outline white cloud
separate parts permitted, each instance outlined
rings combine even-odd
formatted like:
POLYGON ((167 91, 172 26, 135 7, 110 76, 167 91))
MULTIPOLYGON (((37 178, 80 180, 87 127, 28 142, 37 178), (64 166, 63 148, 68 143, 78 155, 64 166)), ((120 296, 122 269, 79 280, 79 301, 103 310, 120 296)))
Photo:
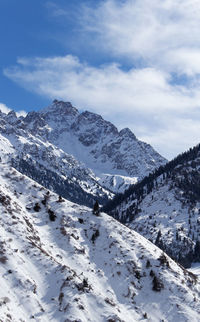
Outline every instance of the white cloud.
POLYGON ((176 71, 179 75, 184 74, 185 74, 189 77, 195 77, 195 75, 199 75, 200 73, 200 48, 177 48, 179 49, 170 50, 163 56, 162 60, 165 65, 172 71, 176 71))
POLYGON ((27 112, 23 110, 18 111, 16 113, 17 117, 23 116, 24 118, 27 114, 27 112))
POLYGON ((2 103, 0 103, 0 111, 6 114, 10 112, 12 110, 4 104, 2 103))
MULTIPOLYGON (((170 157, 199 142, 198 134, 200 115, 200 40, 199 34, 200 26, 200 2, 196 0, 150 0, 108 0, 102 1, 93 8, 85 8, 82 12, 81 20, 84 37, 88 36, 87 48, 96 48, 96 53, 106 52, 114 63, 98 66, 92 66, 88 63, 82 62, 76 57, 71 55, 60 57, 32 58, 19 58, 15 67, 5 69, 4 74, 25 88, 38 94, 51 98, 70 100, 73 104, 82 109, 87 108, 102 115, 119 126, 129 126, 138 137, 142 138, 152 144, 166 156, 170 157), (128 70, 123 67, 127 60, 130 67, 128 70), (121 65, 114 62, 120 61, 121 65)), ((67 11, 50 2, 49 6, 55 15, 64 15, 67 11)))
POLYGON ((166 121, 168 121, 163 128, 159 128, 155 131, 148 132, 146 135, 141 136, 141 139, 151 144, 163 155, 165 155, 171 158, 184 151, 194 146, 200 142, 199 130, 200 128, 200 112, 197 120, 192 119, 178 118, 171 118, 166 121))
MULTIPOLYGON (((0 104, 0 111, 6 114, 8 114, 12 109, 6 106, 5 104, 1 103, 0 104)), ((27 114, 27 112, 22 110, 18 111, 17 110, 16 114, 18 117, 21 116, 26 116, 27 114)))
POLYGON ((160 151, 164 154, 171 157, 176 152, 180 152, 184 150, 184 146, 193 146, 197 139, 197 130, 199 123, 195 123, 195 127, 190 119, 193 114, 195 119, 200 116, 199 108, 200 102, 200 96, 199 85, 187 88, 170 84, 170 74, 154 68, 132 69, 125 71, 116 64, 105 65, 98 67, 92 67, 85 63, 81 63, 78 58, 69 55, 64 57, 41 58, 31 59, 18 59, 18 66, 4 70, 5 75, 25 87, 47 97, 68 100, 80 108, 86 108, 101 114, 117 124, 120 128, 122 124, 131 126, 130 127, 139 137, 144 139, 152 144, 160 151), (183 127, 187 124, 187 133, 183 127), (166 149, 162 149, 164 143, 166 149))
POLYGON ((116 109, 122 110, 125 112, 133 111, 143 113, 158 114, 164 111, 183 112, 185 110, 196 108, 200 99, 199 87, 193 87, 188 90, 182 86, 170 85, 170 74, 154 68, 131 69, 125 72, 118 64, 103 65, 99 67, 93 67, 79 61, 77 57, 68 55, 64 57, 25 59, 18 59, 18 66, 4 70, 5 75, 25 87, 30 89, 35 92, 52 98, 69 99, 82 106, 85 105, 92 109, 101 110, 103 106, 107 106, 107 112, 110 113, 116 109))
POLYGON ((85 12, 83 27, 87 30, 95 33, 96 41, 96 45, 99 46, 99 42, 104 49, 115 56, 120 56, 125 57, 134 62, 138 59, 141 62, 154 66, 158 66, 171 71, 177 71, 183 73, 199 73, 199 69, 192 59, 199 62, 200 48, 200 39, 199 35, 200 25, 200 2, 196 0, 186 0, 182 1, 178 0, 142 0, 131 0, 121 1, 107 0, 99 5, 97 9, 86 9, 85 12))

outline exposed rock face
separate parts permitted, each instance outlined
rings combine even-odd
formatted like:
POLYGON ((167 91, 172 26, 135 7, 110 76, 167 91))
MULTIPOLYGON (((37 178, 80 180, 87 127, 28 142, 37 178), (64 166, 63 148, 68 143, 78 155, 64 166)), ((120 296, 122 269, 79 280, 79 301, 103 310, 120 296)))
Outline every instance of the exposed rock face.
POLYGON ((149 145, 138 140, 128 127, 120 131, 111 123, 105 120, 99 115, 86 111, 79 113, 77 109, 68 102, 67 103, 55 100, 52 105, 37 113, 31 114, 31 120, 29 114, 25 119, 28 128, 33 130, 34 135, 37 131, 43 138, 48 140, 55 145, 60 147, 66 152, 72 155, 80 161, 84 162, 86 166, 89 166, 95 173, 101 168, 104 173, 117 172, 114 174, 121 174, 141 178, 161 165, 166 163, 166 160, 161 156, 149 145), (38 118, 46 122, 40 126, 38 118))
POLYGON ((48 183, 44 179, 45 174, 49 176, 49 188, 56 189, 58 181, 62 182, 63 188, 58 191, 71 190, 70 195, 63 195, 73 201, 78 202, 78 195, 81 194, 80 201, 82 204, 84 192, 90 195, 86 199, 86 204, 91 205, 96 197, 101 204, 106 202, 112 195, 118 191, 122 191, 143 176, 166 162, 152 147, 138 140, 132 132, 128 129, 124 129, 120 131, 111 123, 105 120, 99 115, 86 111, 81 113, 69 102, 65 102, 54 100, 50 106, 38 112, 33 111, 27 114, 27 116, 18 118, 13 110, 8 115, 1 113, 0 118, 0 134, 7 140, 12 147, 9 153, 4 151, 7 158, 13 160, 12 165, 22 172, 26 170, 26 174, 37 180, 42 184, 46 183, 47 188, 48 183), (77 191, 78 185, 83 189, 83 193, 77 191), (72 186, 71 189, 63 183, 63 180, 72 186), (72 190, 75 188, 76 192, 73 196, 72 190), (50 180, 53 175, 52 173, 56 173, 54 178, 50 180), (52 172, 47 174, 45 169, 52 172), (32 168, 31 175, 28 170, 32 168))

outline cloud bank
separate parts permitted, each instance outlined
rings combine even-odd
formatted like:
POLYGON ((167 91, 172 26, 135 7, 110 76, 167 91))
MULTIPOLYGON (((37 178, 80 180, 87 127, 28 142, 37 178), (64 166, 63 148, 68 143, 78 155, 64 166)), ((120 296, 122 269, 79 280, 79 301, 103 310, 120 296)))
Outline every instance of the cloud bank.
MULTIPOLYGON (((2 103, 0 103, 0 111, 6 114, 8 114, 11 110, 12 112, 12 109, 8 107, 4 104, 2 103)), ((19 110, 21 111, 16 112, 16 114, 18 117, 21 116, 26 116, 27 114, 28 113, 22 110, 19 110)))
POLYGON ((0 104, 0 111, 6 114, 10 112, 12 110, 5 105, 6 104, 1 103, 0 104))
POLYGON ((179 0, 154 0, 150 1, 146 0, 129 0, 125 1, 109 0, 100 5, 96 10, 90 9, 85 9, 84 22, 84 26, 88 31, 93 32, 98 36, 97 43, 101 40, 105 50, 112 52, 113 56, 119 56, 126 57, 134 63, 138 60, 143 63, 162 68, 175 72, 190 74, 188 75, 199 73, 200 67, 196 65, 200 59, 200 40, 199 36, 200 18, 200 2, 196 0, 185 0, 184 2, 179 0))
MULTIPOLYGON (((148 1, 132 0, 120 1, 108 0, 102 2, 95 9, 84 7, 80 20, 81 28, 88 36, 88 47, 91 48, 95 46, 99 53, 107 53, 112 59, 112 63, 95 66, 72 55, 41 58, 19 58, 16 65, 3 70, 5 75, 25 88, 43 96, 72 101, 73 104, 82 109, 86 108, 101 114, 120 127, 129 126, 138 137, 150 143, 162 154, 170 158, 199 142, 200 112, 200 41, 199 33, 200 27, 200 2, 195 0, 185 0, 184 3, 178 0, 156 0, 148 1), (128 61, 129 69, 125 66, 128 61)), ((64 9, 56 6, 56 10, 64 14, 64 9)))

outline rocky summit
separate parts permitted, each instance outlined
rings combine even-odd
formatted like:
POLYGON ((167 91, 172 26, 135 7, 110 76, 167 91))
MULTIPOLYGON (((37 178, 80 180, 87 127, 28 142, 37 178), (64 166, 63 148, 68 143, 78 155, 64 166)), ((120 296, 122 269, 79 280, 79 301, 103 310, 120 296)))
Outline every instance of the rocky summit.
POLYGON ((125 190, 130 184, 134 184, 137 180, 142 178, 151 171, 167 161, 151 148, 151 146, 138 140, 135 136, 129 129, 125 129, 118 131, 116 127, 109 122, 104 120, 101 116, 87 111, 80 113, 71 103, 54 100, 50 106, 37 112, 29 112, 26 117, 17 117, 13 111, 7 114, 0 113, 0 139, 2 143, 2 158, 10 162, 17 169, 35 180, 47 188, 50 188, 72 201, 91 206, 96 198, 101 204, 105 204, 116 192, 125 190))

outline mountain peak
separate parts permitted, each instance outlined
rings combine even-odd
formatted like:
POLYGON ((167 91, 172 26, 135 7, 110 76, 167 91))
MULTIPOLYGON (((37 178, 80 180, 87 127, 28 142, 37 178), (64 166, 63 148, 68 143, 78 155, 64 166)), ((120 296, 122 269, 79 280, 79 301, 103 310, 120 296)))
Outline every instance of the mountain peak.
MULTIPOLYGON (((2 127, 0 134, 11 133, 19 136, 10 138, 11 142, 11 147, 17 141, 16 153, 20 155, 18 162, 18 166, 25 154, 30 155, 34 159, 40 160, 36 167, 47 167, 56 170, 60 169, 60 175, 68 173, 68 178, 76 177, 79 183, 81 177, 83 181, 93 180, 93 186, 92 191, 97 191, 99 186, 99 180, 102 180, 102 185, 105 189, 106 197, 107 195, 107 189, 116 193, 116 182, 120 184, 121 191, 128 187, 131 182, 143 177, 151 171, 160 166, 166 163, 166 160, 150 147, 139 141, 135 136, 130 129, 126 128, 119 132, 116 126, 106 120, 100 115, 87 111, 79 112, 71 103, 55 99, 49 106, 36 112, 36 111, 29 112, 23 119, 16 118, 14 112, 1 116, 2 127), (70 157, 69 156, 77 160, 77 164, 82 163, 86 173, 93 171, 90 179, 83 178, 82 167, 75 166, 76 170, 72 171, 70 157), (53 151, 47 151, 41 147, 50 144, 54 147, 53 151), (66 156, 65 162, 61 165, 60 161, 64 158, 57 149, 61 149, 66 156), (18 149, 24 153, 22 157, 18 149), (41 141, 36 143, 36 138, 41 141), (66 164, 69 166, 66 171, 66 164), (26 143, 26 148, 22 145, 26 143), (48 163, 46 161, 49 156, 48 163)), ((87 189, 87 184, 81 185, 81 188, 87 189)), ((74 186, 74 178, 70 184, 74 186)), ((29 172, 31 166, 29 161, 29 172)))
POLYGON ((12 124, 12 123, 16 123, 17 119, 17 115, 16 115, 15 111, 11 110, 6 116, 7 117, 5 117, 8 122, 12 124))
POLYGON ((60 101, 56 99, 54 99, 52 103, 53 106, 60 107, 65 107, 72 108, 73 107, 71 103, 72 102, 65 102, 61 100, 62 101, 60 101))
POLYGON ((126 128, 122 129, 119 133, 119 135, 125 137, 129 137, 135 140, 136 140, 136 137, 132 131, 128 128, 126 128))
POLYGON ((56 99, 54 99, 51 105, 41 110, 42 115, 43 114, 47 114, 50 113, 57 114, 62 113, 62 115, 64 114, 69 115, 73 115, 75 116, 79 114, 78 110, 74 107, 72 106, 71 102, 68 102, 60 101, 56 99))

